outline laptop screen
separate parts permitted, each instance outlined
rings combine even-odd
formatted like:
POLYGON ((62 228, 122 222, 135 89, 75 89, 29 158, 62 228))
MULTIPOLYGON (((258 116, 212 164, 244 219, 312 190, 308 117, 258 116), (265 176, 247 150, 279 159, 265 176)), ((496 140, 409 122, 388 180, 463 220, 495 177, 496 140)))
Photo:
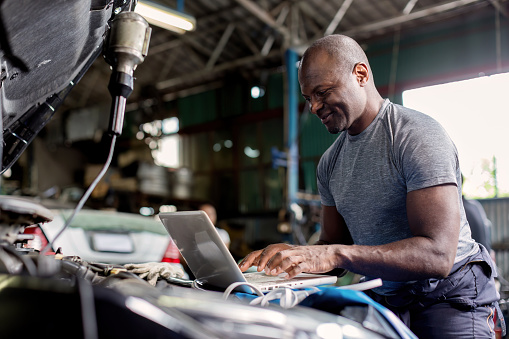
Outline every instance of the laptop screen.
POLYGON ((232 283, 237 282, 246 281, 237 264, 222 240, 215 227, 204 211, 184 211, 182 212, 159 213, 159 217, 169 234, 170 234, 190 269, 198 280, 205 283, 222 288, 226 288, 232 283))

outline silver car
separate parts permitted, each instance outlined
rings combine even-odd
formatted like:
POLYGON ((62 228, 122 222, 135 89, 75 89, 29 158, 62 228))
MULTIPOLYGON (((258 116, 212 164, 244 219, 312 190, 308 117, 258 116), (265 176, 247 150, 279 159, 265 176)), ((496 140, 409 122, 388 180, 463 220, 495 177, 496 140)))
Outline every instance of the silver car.
MULTIPOLYGON (((52 247, 55 251, 60 248, 63 255, 79 256, 84 261, 116 264, 158 262, 179 262, 179 251, 159 220, 152 217, 143 216, 136 214, 97 210, 82 210, 75 217, 70 225, 54 242, 52 247)), ((73 210, 52 210, 55 218, 51 222, 40 224, 43 236, 36 237, 33 241, 34 248, 44 247, 47 242, 53 240, 71 214, 73 210)), ((40 233, 34 230, 34 234, 40 233)))

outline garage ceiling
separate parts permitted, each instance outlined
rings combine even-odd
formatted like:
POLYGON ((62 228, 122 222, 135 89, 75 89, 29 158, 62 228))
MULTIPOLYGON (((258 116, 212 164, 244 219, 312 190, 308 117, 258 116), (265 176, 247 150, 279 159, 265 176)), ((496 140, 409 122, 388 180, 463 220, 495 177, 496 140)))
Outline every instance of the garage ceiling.
MULTIPOLYGON (((490 7, 497 9, 507 17, 507 1, 489 0, 282 0, 187 0, 184 4, 184 12, 196 18, 197 26, 195 31, 180 35, 157 27, 153 29, 148 56, 135 72, 135 90, 129 99, 131 110, 137 106, 158 101, 170 101, 180 96, 184 96, 221 86, 229 74, 236 73, 248 78, 259 77, 261 72, 279 67, 283 64, 282 54, 288 47, 301 51, 313 41, 327 34, 339 33, 348 35, 361 42, 384 37, 399 29, 406 29, 456 17, 490 7)), ((81 108, 110 104, 110 98, 106 87, 110 74, 109 65, 102 58, 97 60, 66 101, 67 108, 81 108)), ((157 0, 161 4, 176 10, 178 0, 157 0)))

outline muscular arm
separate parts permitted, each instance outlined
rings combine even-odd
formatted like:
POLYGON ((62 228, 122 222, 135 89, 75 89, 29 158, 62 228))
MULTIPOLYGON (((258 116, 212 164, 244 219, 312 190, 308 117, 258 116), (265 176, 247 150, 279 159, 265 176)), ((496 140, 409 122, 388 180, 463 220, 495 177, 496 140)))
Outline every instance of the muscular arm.
POLYGON ((381 246, 337 246, 338 264, 352 271, 359 273, 395 281, 403 281, 435 277, 444 277, 448 275, 453 265, 459 236, 460 222, 459 204, 456 185, 442 185, 409 192, 407 196, 407 213, 409 224, 413 237, 381 246))
POLYGON ((339 244, 344 244, 349 245, 353 244, 352 239, 345 222, 343 218, 337 211, 336 206, 328 206, 322 205, 321 222, 321 230, 320 237, 316 245, 339 244))
MULTIPOLYGON (((272 274, 277 274, 286 271, 290 277, 302 272, 326 272, 330 267, 343 268, 359 274, 379 277, 386 280, 399 281, 415 280, 433 277, 444 277, 448 275, 453 265, 459 236, 460 222, 459 203, 456 185, 441 185, 410 192, 407 196, 407 213, 409 224, 413 237, 384 245, 376 246, 344 245, 329 245, 298 247, 293 247, 271 254, 265 261, 272 274)), ((329 220, 342 220, 340 215, 335 216, 328 208, 324 213, 324 235, 319 239, 325 243, 332 242, 342 238, 342 227, 337 233, 333 227, 329 227, 329 220)))

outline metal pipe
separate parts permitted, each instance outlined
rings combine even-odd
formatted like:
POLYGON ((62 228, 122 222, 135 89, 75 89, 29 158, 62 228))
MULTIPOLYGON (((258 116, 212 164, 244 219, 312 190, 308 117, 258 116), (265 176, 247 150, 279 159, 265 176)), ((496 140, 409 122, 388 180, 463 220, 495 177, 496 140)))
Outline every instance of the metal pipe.
POLYGON ((298 90, 297 85, 297 69, 296 64, 298 60, 298 56, 296 52, 290 49, 285 51, 285 56, 287 83, 287 103, 288 111, 287 126, 288 130, 287 135, 288 163, 288 205, 297 201, 298 179, 298 100, 296 95, 298 90))

